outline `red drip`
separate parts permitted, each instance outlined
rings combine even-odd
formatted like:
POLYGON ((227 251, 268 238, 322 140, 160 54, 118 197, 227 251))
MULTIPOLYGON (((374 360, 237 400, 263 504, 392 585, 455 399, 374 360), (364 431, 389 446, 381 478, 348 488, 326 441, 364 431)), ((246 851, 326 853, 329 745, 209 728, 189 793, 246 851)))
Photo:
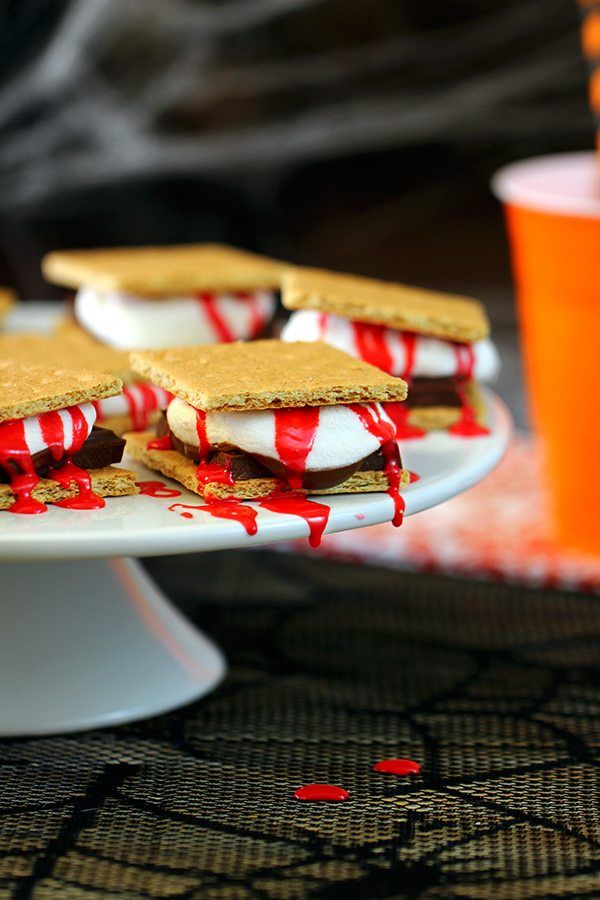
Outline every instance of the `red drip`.
POLYGON ((472 345, 461 343, 453 343, 452 346, 454 351, 456 362, 456 370, 455 377, 468 380, 472 380, 475 362, 475 355, 472 345))
POLYGON ((317 320, 319 339, 325 340, 329 318, 328 314, 324 312, 319 312, 317 320))
POLYGON ((325 784, 309 784, 298 789, 294 794, 294 798, 301 801, 342 802, 350 799, 349 793, 344 789, 338 786, 325 784))
POLYGON ((409 474, 409 483, 414 483, 420 480, 420 475, 414 472, 410 471, 409 474))
POLYGON ((91 479, 89 473, 85 470, 80 468, 67 459, 60 467, 50 472, 48 477, 57 482, 65 490, 69 490, 74 482, 78 492, 74 497, 70 497, 54 502, 56 506, 66 508, 84 510, 99 509, 105 507, 105 500, 93 492, 91 488, 91 479))
POLYGON ((402 776, 411 775, 418 775, 421 771, 421 765, 416 761, 409 759, 388 759, 377 762, 372 769, 377 772, 393 774, 402 776))
POLYGON ((260 298, 252 293, 244 292, 238 292, 235 296, 239 299, 245 301, 250 314, 250 321, 249 338, 253 339, 257 337, 262 333, 265 323, 265 319, 262 313, 260 303, 260 298))
POLYGON ((402 378, 406 379, 411 377, 415 367, 416 349, 417 335, 410 332, 399 332, 405 355, 404 368, 401 374, 402 378))
POLYGON ((235 485, 230 462, 225 465, 214 463, 209 463, 205 461, 201 461, 196 468, 198 482, 203 485, 211 483, 218 483, 230 486, 235 485))
POLYGON ((147 450, 156 450, 163 451, 172 450, 173 448, 172 442, 169 434, 163 435, 165 436, 155 438, 151 440, 147 443, 147 450))
POLYGON ((208 293, 199 293, 198 300, 201 306, 210 322, 216 336, 220 342, 227 343, 235 341, 235 337, 228 324, 218 307, 217 299, 214 294, 208 293))
POLYGON ((329 518, 330 508, 324 504, 309 500, 301 494, 291 494, 289 495, 281 495, 263 499, 259 503, 260 507, 277 513, 295 515, 304 519, 309 527, 309 545, 314 548, 319 546, 329 518))
POLYGON ((361 359, 391 374, 394 367, 392 356, 385 340, 385 326, 376 325, 359 322, 352 322, 356 346, 361 359))
POLYGON ((489 435, 489 429, 480 425, 477 421, 475 410, 470 402, 464 385, 456 385, 462 400, 461 414, 459 421, 449 428, 449 432, 455 436, 468 437, 473 437, 489 435))
POLYGON ((409 421, 410 408, 404 403, 386 403, 382 404, 384 410, 389 417, 394 423, 396 427, 396 439, 401 440, 407 440, 425 437, 426 432, 422 429, 410 424, 409 421))
POLYGON ((127 403, 129 413, 134 431, 140 431, 145 430, 148 424, 150 413, 156 411, 159 407, 158 397, 156 391, 149 385, 145 383, 136 383, 130 387, 124 387, 123 392, 123 396, 127 403))
POLYGON ((399 527, 403 521, 405 506, 404 500, 400 493, 400 488, 401 470, 398 446, 393 440, 381 446, 385 463, 384 468, 384 472, 388 480, 389 486, 387 492, 394 504, 394 516, 391 523, 396 527, 399 527))
POLYGON ((181 495, 182 492, 178 490, 169 488, 162 481, 143 481, 139 482, 136 482, 136 486, 139 488, 140 494, 156 498, 173 498, 181 495))
POLYGON ((395 425, 383 418, 379 407, 374 404, 349 404, 348 407, 361 421, 365 429, 375 437, 382 444, 395 440, 396 435, 396 430, 395 425))
POLYGON ((239 522, 250 536, 255 535, 258 529, 256 520, 258 512, 252 507, 246 506, 239 501, 233 500, 216 500, 206 505, 173 504, 169 507, 170 511, 179 513, 184 518, 193 518, 193 514, 187 510, 194 510, 208 513, 213 517, 231 520, 239 522))
POLYGON ((196 428, 199 444, 199 459, 204 460, 212 450, 212 447, 207 435, 206 422, 206 412, 196 409, 196 428))
POLYGON ((65 451, 64 428, 62 419, 58 411, 52 411, 39 416, 40 431, 43 439, 47 445, 53 459, 58 462, 63 456, 65 451))
POLYGON ((274 410, 275 428, 275 449, 279 459, 285 468, 290 488, 296 490, 302 487, 307 458, 313 445, 319 423, 319 409, 315 407, 302 407, 300 408, 286 408, 274 410))
POLYGON ((8 511, 17 514, 25 514, 30 515, 43 513, 47 511, 46 505, 32 497, 32 492, 40 480, 33 470, 32 472, 12 477, 11 482, 11 489, 17 498, 8 511))

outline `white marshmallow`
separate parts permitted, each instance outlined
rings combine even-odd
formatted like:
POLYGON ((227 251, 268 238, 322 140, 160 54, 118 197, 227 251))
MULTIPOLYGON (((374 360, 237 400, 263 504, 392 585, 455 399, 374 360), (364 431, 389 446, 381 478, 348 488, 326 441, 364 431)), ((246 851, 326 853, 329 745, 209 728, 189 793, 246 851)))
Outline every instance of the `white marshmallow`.
MULTIPOLYGON (((125 387, 121 394, 100 400, 95 403, 99 423, 109 417, 129 415, 131 411, 130 400, 138 413, 143 413, 146 409, 146 398, 135 383, 125 387)), ((155 409, 165 409, 169 402, 170 396, 167 391, 157 386, 150 384, 144 386, 151 391, 156 401, 155 409)))
MULTIPOLYGON (((63 427, 63 449, 66 454, 74 449, 73 445, 74 438, 73 421, 71 415, 71 409, 79 409, 83 413, 87 426, 86 440, 90 433, 96 420, 96 412, 92 403, 85 403, 76 407, 64 409, 58 411, 63 427)), ((39 416, 33 416, 22 419, 25 443, 31 455, 48 449, 48 443, 44 440, 39 416)), ((2 427, 0 423, 0 445, 3 451, 9 451, 13 448, 3 445, 3 432, 2 427)), ((75 449, 79 449, 80 444, 75 449)))
MULTIPOLYGON (((200 298, 192 296, 162 298, 155 300, 143 298, 117 291, 100 292, 91 287, 82 286, 78 291, 75 300, 75 316, 79 323, 91 334, 105 344, 120 349, 153 349, 179 345, 210 344, 223 341, 221 334, 200 298)), ((219 294, 214 297, 213 306, 216 314, 234 340, 251 338, 254 334, 256 323, 267 324, 273 316, 276 306, 275 294, 268 290, 258 290, 243 296, 232 294, 219 294)))
MULTIPOLYGON (((304 341, 313 342, 321 340, 355 357, 361 357, 352 323, 346 319, 332 314, 309 310, 299 310, 294 312, 282 330, 281 339, 288 342, 304 341)), ((458 373, 458 359, 452 343, 433 337, 416 335, 414 365, 409 377, 430 377, 435 378, 452 377, 458 373)), ((486 382, 494 380, 500 372, 500 360, 495 345, 487 338, 472 343, 475 363, 472 376, 477 380, 486 382)), ((402 376, 406 368, 406 350, 399 331, 385 327, 383 331, 385 345, 393 361, 392 375, 402 376)))
MULTIPOLYGON (((380 440, 366 429, 360 418, 347 405, 320 407, 318 425, 313 444, 306 461, 306 471, 313 472, 352 465, 368 456, 381 446, 380 440)), ((227 445, 238 448, 248 453, 276 460, 280 458, 275 446, 275 415, 273 410, 227 412, 221 411, 210 411, 206 413, 205 423, 207 438, 213 446, 227 445)), ((188 445, 199 446, 196 424, 196 410, 185 401, 174 397, 167 410, 167 421, 174 435, 188 445)), ((389 418, 378 403, 362 404, 374 408, 383 420, 393 426, 389 418)))

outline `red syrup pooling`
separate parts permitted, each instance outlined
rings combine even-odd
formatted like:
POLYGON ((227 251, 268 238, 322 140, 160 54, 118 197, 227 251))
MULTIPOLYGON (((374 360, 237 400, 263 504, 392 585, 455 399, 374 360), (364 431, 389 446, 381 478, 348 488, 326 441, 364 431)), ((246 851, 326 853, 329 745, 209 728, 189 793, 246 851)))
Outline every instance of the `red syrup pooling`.
POLYGON ((258 505, 263 508, 276 513, 295 515, 300 517, 306 521, 309 527, 309 545, 315 549, 319 546, 329 518, 330 510, 329 506, 308 499, 302 494, 277 494, 259 501, 258 505))
POLYGON ((326 802, 339 802, 348 801, 350 797, 349 793, 341 787, 333 785, 323 784, 309 784, 299 788, 294 794, 294 798, 299 801, 326 802))
POLYGON ((229 500, 215 500, 205 505, 196 505, 176 503, 169 507, 169 511, 176 512, 183 518, 192 519, 194 514, 190 510, 205 512, 216 518, 221 518, 239 522, 250 536, 256 535, 258 529, 257 522, 257 512, 253 507, 247 506, 235 499, 229 500))
POLYGON ((54 501, 54 505, 64 508, 84 510, 100 509, 105 507, 105 500, 92 491, 90 474, 85 470, 80 468, 67 459, 60 467, 50 472, 47 477, 57 482, 65 490, 69 490, 74 482, 78 492, 74 497, 69 497, 62 500, 54 501))
POLYGON ((219 342, 228 343, 235 341, 235 336, 225 318, 219 309, 216 296, 211 293, 201 293, 196 296, 210 323, 219 342))
POLYGON ((182 492, 176 489, 168 488, 162 481, 142 481, 140 482, 136 482, 136 485, 139 489, 140 494, 143 495, 161 499, 180 497, 182 492))
POLYGON ((226 465, 214 463, 209 463, 202 459, 198 464, 196 470, 198 482, 203 485, 211 483, 218 483, 233 487, 235 483, 231 469, 231 465, 228 461, 226 465))
POLYGON ((165 451, 172 450, 173 448, 172 442, 169 434, 153 439, 147 442, 147 450, 154 450, 165 451))
POLYGON ((410 408, 403 402, 395 403, 382 403, 383 409, 396 426, 396 440, 409 440, 422 438, 426 435, 426 431, 409 423, 410 408))
POLYGON ((456 385, 461 398, 462 404, 460 417, 458 421, 448 429, 449 433, 456 436, 465 437, 472 437, 485 436, 490 434, 489 428, 481 425, 477 422, 476 411, 470 402, 464 385, 456 385))
POLYGON ((299 408, 285 408, 273 410, 275 423, 274 446, 279 459, 285 468, 289 487, 293 490, 301 490, 308 456, 312 448, 315 438, 319 423, 319 407, 301 407, 299 408))
POLYGON ((409 759, 387 759, 377 762, 373 767, 373 771, 381 773, 393 774, 401 776, 416 775, 421 773, 421 765, 416 761, 409 759))
POLYGON ((376 325, 359 322, 352 322, 356 346, 361 359, 389 373, 393 370, 393 358, 390 352, 385 339, 385 327, 381 325, 376 325))

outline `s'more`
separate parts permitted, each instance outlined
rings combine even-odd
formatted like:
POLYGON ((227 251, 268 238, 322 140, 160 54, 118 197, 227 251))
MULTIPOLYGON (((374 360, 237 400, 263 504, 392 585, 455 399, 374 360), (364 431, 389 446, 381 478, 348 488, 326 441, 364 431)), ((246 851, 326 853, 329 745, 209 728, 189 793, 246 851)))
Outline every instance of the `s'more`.
POLYGON ((155 435, 149 432, 127 435, 127 451, 133 458, 173 479, 207 500, 268 498, 294 490, 311 495, 388 491, 400 510, 399 489, 409 481, 409 473, 402 469, 396 439, 395 415, 407 394, 407 383, 325 344, 266 341, 131 353, 132 369, 174 394, 155 435))
POLYGON ((258 338, 269 324, 275 312, 283 265, 275 260, 223 245, 201 244, 192 245, 61 251, 51 252, 43 259, 43 273, 48 281, 75 290, 73 316, 78 326, 100 343, 116 348, 129 350, 161 348, 178 345, 210 344, 258 338))
POLYGON ((114 376, 88 370, 71 370, 41 365, 20 364, 12 360, 0 360, 0 509, 14 513, 33 514, 45 512, 47 503, 74 509, 97 509, 105 506, 103 498, 137 493, 134 474, 115 465, 121 460, 125 442, 105 429, 95 427, 95 401, 119 393, 121 381, 114 376))
POLYGON ((490 325, 483 306, 474 299, 322 270, 297 268, 286 271, 282 285, 282 305, 293 311, 281 334, 283 341, 323 341, 408 382, 409 388, 405 422, 398 426, 398 437, 413 437, 433 429, 449 429, 455 433, 470 436, 485 433, 485 404, 477 383, 492 381, 499 372, 499 356, 490 338, 490 325))
POLYGON ((41 364, 72 369, 91 369, 115 376, 123 382, 121 391, 111 396, 95 400, 96 424, 119 435, 134 430, 144 430, 155 423, 171 398, 164 389, 140 379, 131 370, 128 352, 104 346, 74 333, 67 332, 57 336, 51 336, 33 333, 16 333, 0 335, 0 359, 9 359, 24 364, 41 364))

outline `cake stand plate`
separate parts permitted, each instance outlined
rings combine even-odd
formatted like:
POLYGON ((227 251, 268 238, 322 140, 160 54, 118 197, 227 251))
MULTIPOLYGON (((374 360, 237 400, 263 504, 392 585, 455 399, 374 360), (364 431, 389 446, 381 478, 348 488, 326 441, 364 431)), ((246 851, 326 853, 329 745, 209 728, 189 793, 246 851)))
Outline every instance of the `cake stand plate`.
MULTIPOLYGON (((199 496, 125 458, 122 464, 137 471, 140 481, 160 481, 178 496, 160 497, 146 495, 109 499, 104 510, 89 512, 50 507, 46 514, 32 517, 0 513, 0 736, 24 736, 68 732, 128 722, 165 712, 202 697, 218 684, 226 671, 223 656, 211 641, 191 626, 154 584, 134 557, 256 547, 309 536, 308 524, 299 517, 257 509, 257 533, 250 537, 239 522, 213 518, 206 512, 192 510, 186 518, 174 504, 199 505, 199 496)), ((474 485, 495 467, 507 447, 511 429, 510 416, 499 398, 487 392, 489 436, 467 439, 439 432, 401 445, 403 464, 420 477, 404 491, 407 517, 447 500, 474 485)), ((391 520, 394 506, 387 494, 333 495, 320 501, 331 507, 327 533, 359 528, 391 520)), ((57 311, 40 306, 14 316, 8 324, 16 329, 50 327, 57 311)), ((211 575, 199 570, 199 584, 211 575)))

